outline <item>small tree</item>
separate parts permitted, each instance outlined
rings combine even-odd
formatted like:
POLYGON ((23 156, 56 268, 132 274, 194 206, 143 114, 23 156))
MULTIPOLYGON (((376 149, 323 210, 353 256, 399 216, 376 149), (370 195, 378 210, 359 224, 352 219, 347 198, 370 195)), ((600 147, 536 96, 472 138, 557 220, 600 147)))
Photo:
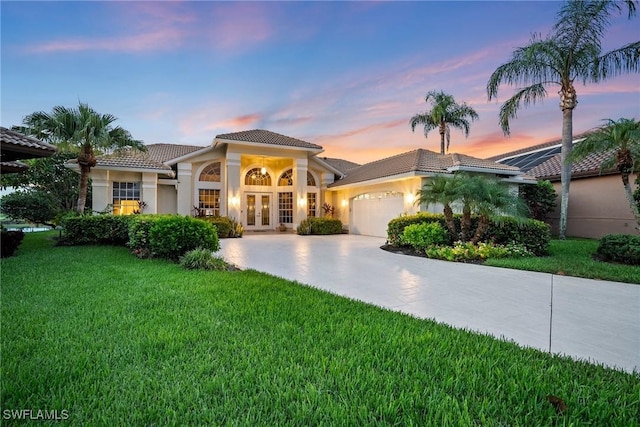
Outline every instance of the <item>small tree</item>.
POLYGON ((549 180, 539 180, 536 185, 524 185, 520 186, 519 194, 527 206, 531 217, 536 220, 545 221, 550 213, 555 209, 556 205, 557 193, 549 180))
POLYGON ((57 207, 56 200, 49 194, 41 190, 30 190, 28 191, 17 191, 3 196, 0 201, 0 212, 15 220, 25 220, 32 223, 38 224, 42 224, 54 227, 53 221, 60 211, 57 207))

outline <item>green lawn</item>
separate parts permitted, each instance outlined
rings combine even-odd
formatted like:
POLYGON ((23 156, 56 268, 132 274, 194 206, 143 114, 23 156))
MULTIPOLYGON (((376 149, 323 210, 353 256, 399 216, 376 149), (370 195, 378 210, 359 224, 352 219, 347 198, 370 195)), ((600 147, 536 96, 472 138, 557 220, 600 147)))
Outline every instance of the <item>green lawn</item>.
POLYGON ((486 261, 485 265, 558 274, 580 277, 640 284, 640 267, 634 266, 597 261, 592 258, 600 241, 589 239, 568 239, 566 240, 551 240, 550 255, 545 257, 490 259, 486 261))
POLYGON ((253 271, 231 272, 188 271, 165 261, 136 259, 121 247, 52 247, 53 232, 28 234, 16 257, 1 260, 2 324, 1 413, 13 409, 67 410, 70 425, 395 425, 467 426, 637 425, 640 413, 640 376, 558 357, 497 340, 363 304, 253 271), (563 398, 569 409, 560 415, 546 399, 548 393, 563 398))

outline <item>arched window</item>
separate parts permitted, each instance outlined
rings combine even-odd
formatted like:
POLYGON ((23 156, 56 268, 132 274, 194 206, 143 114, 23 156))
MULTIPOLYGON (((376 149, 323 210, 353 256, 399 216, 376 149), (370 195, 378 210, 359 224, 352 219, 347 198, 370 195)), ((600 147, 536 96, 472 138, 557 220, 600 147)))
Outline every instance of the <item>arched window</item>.
POLYGON ((245 185, 266 186, 272 186, 271 178, 268 172, 263 175, 260 168, 253 168, 246 173, 245 178, 245 185))
POLYGON ((200 174, 199 181, 210 182, 221 182, 221 162, 215 162, 208 165, 200 174))
POLYGON ((308 171, 307 172, 307 186, 316 186, 316 182, 315 179, 312 174, 308 171))
POLYGON ((293 174, 292 169, 290 169, 284 172, 283 172, 278 181, 278 186, 292 186, 293 184, 293 174))

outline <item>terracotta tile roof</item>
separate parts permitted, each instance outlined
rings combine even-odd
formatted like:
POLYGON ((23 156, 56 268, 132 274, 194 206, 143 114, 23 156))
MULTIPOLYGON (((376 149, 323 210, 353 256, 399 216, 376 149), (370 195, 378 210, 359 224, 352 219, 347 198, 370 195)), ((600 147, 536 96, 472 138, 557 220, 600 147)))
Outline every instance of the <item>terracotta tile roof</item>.
POLYGON ((322 157, 321 160, 322 160, 343 173, 345 173, 349 170, 360 166, 362 165, 346 160, 342 159, 322 157))
POLYGON ((295 147, 322 150, 321 146, 266 130, 257 129, 251 130, 217 135, 215 139, 222 139, 236 141, 249 142, 272 145, 295 147))
POLYGON ((201 149, 206 148, 201 146, 195 146, 171 144, 152 144, 147 146, 147 151, 143 152, 134 150, 127 150, 99 157, 98 159, 97 166, 106 167, 116 167, 146 169, 164 170, 171 171, 171 167, 163 163, 201 149))
MULTIPOLYGON (((596 176, 601 174, 617 173, 616 169, 601 170, 602 163, 612 157, 613 153, 597 153, 589 155, 584 159, 572 165, 572 177, 579 177, 596 176)), ((538 179, 547 179, 551 181, 555 181, 560 180, 561 166, 561 159, 560 153, 527 172, 538 179)))
POLYGON ((21 172, 27 169, 28 167, 27 165, 18 161, 11 161, 3 162, 5 161, 0 161, 0 169, 1 173, 8 173, 21 172))
POLYGON ((41 141, 37 139, 12 130, 4 127, 0 127, 0 145, 2 149, 2 161, 6 162, 21 159, 39 157, 44 157, 52 155, 56 151, 56 147, 50 144, 41 141))
POLYGON ((520 169, 486 160, 455 153, 442 155, 438 153, 423 149, 419 149, 369 163, 349 170, 344 178, 328 186, 337 187, 344 185, 411 173, 449 173, 448 168, 461 167, 481 168, 497 173, 504 172, 517 173, 520 169))

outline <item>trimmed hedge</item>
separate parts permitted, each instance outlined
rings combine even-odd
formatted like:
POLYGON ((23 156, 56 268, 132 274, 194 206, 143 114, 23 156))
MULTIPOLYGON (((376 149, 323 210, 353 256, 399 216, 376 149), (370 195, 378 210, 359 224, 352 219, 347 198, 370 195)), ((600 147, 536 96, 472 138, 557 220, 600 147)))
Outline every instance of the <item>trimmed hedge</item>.
POLYGON ((232 232, 233 226, 231 220, 227 217, 218 216, 216 217, 209 217, 199 218, 215 226, 217 230, 218 238, 225 238, 229 237, 232 232))
MULTIPOLYGON (((521 222, 509 217, 502 217, 498 222, 492 221, 481 241, 504 245, 511 243, 521 244, 529 251, 539 257, 548 253, 551 236, 550 227, 543 222, 531 219, 521 222)), ((437 222, 446 230, 446 222, 443 214, 435 214, 423 212, 412 215, 405 215, 391 220, 387 226, 388 244, 395 246, 403 246, 403 236, 404 230, 408 225, 437 222)), ((472 217, 470 235, 474 233, 478 223, 478 217, 472 217)), ((454 219, 457 229, 460 230, 461 215, 455 215, 454 219)), ((455 240, 455 236, 450 236, 451 241, 444 243, 450 245, 455 240)))
POLYGON ((339 219, 327 218, 310 217, 301 222, 297 229, 297 234, 302 235, 307 235, 311 234, 316 235, 321 235, 342 234, 343 226, 342 222, 339 219))
POLYGON ((10 257, 14 255, 22 241, 24 237, 24 232, 20 230, 14 231, 10 231, 2 230, 1 233, 0 250, 1 248, 1 258, 10 257))
POLYGON ((73 245, 85 245, 98 244, 119 245, 124 246, 129 240, 129 226, 133 216, 121 215, 98 215, 96 216, 84 215, 67 217, 63 220, 62 225, 64 229, 64 233, 60 244, 73 245))
POLYGON ((219 250, 219 242, 216 229, 213 225, 205 221, 187 216, 171 215, 98 215, 72 217, 65 219, 62 244, 73 245, 96 244, 109 244, 129 247, 135 255, 142 258, 155 257, 177 260, 188 251, 199 247, 213 251, 219 250))
POLYGON ((640 265, 640 236, 617 234, 611 234, 603 237, 596 251, 596 255, 600 260, 610 262, 616 262, 631 265, 640 265))
POLYGON ((198 248, 210 250, 215 252, 219 250, 219 242, 216 229, 212 224, 202 220, 187 216, 175 215, 177 216, 163 217, 155 221, 149 231, 149 247, 152 257, 166 258, 177 261, 182 256, 189 251, 198 248))

